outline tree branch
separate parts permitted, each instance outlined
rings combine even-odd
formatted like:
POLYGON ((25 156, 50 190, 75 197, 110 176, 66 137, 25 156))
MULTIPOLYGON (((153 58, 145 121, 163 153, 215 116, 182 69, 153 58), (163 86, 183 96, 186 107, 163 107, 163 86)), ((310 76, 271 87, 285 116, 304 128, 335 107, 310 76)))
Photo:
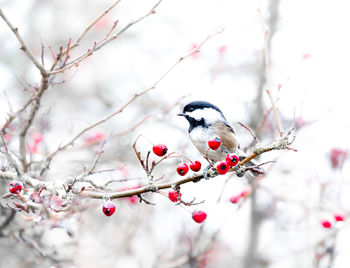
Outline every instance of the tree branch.
MULTIPOLYGON (((126 197, 130 197, 135 195, 139 195, 148 192, 154 192, 156 188, 156 190, 168 189, 177 186, 191 182, 197 182, 204 178, 203 173, 196 173, 191 176, 186 177, 173 182, 158 184, 147 185, 139 188, 120 192, 108 193, 108 194, 97 192, 91 192, 86 190, 80 194, 83 197, 98 199, 103 199, 107 196, 111 199, 126 197)), ((238 165, 230 169, 230 173, 240 168, 246 163, 255 158, 259 155, 273 150, 282 150, 287 149, 288 145, 290 144, 289 139, 291 132, 287 132, 284 136, 280 138, 268 147, 263 147, 257 148, 246 158, 238 163, 238 165)), ((215 177, 219 175, 214 167, 208 170, 208 177, 211 178, 215 177)))
POLYGON ((41 85, 35 97, 33 106, 30 113, 29 118, 23 126, 20 132, 19 137, 19 151, 21 156, 21 160, 23 167, 23 171, 26 172, 28 168, 28 165, 26 157, 26 135, 28 131, 28 130, 32 124, 40 106, 41 99, 43 94, 46 90, 48 87, 48 75, 46 75, 48 74, 42 75, 41 85))

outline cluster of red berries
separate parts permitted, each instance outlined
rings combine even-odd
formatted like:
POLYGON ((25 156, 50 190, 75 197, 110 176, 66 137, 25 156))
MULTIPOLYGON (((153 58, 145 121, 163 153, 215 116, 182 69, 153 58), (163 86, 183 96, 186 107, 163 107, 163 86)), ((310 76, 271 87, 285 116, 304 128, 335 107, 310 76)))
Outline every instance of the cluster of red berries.
POLYGON ((183 176, 187 174, 189 170, 190 169, 195 172, 196 172, 200 171, 201 167, 201 163, 198 161, 191 162, 190 166, 189 166, 185 163, 180 163, 177 167, 177 173, 181 176, 183 176))
MULTIPOLYGON (((188 167, 188 164, 184 163, 180 163, 177 168, 177 173, 181 176, 183 176, 187 174, 189 170, 190 169, 195 172, 196 172, 200 171, 201 167, 201 163, 198 161, 191 162, 191 163, 188 167)), ((165 145, 161 144, 156 144, 158 145, 154 145, 152 149, 155 154, 160 157, 164 156, 167 153, 168 149, 165 145)))
MULTIPOLYGON (((331 221, 329 220, 322 220, 321 223, 322 227, 327 229, 331 229, 333 225, 331 221)), ((343 214, 337 213, 333 215, 335 221, 338 222, 343 222, 345 219, 345 215, 343 214)))
MULTIPOLYGON (((239 162, 239 158, 236 154, 230 153, 231 154, 227 154, 226 159, 223 161, 221 161, 216 164, 216 168, 219 173, 219 174, 223 175, 227 173, 230 167, 236 166, 239 162)), ((209 149, 216 150, 220 147, 221 143, 221 139, 219 137, 215 136, 213 136, 208 142, 209 149)))

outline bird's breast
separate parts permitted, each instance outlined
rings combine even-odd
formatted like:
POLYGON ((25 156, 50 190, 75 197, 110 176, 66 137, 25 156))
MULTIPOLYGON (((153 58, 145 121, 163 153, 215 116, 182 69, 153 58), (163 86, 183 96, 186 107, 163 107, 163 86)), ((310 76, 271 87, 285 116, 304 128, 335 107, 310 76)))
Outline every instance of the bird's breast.
POLYGON ((220 137, 222 139, 219 134, 211 130, 211 128, 195 127, 189 134, 189 136, 192 142, 199 152, 204 156, 208 153, 208 157, 211 161, 215 162, 226 159, 225 158, 227 153, 234 152, 234 150, 230 149, 229 149, 222 143, 218 149, 214 151, 215 150, 209 150, 208 152, 209 145, 208 147, 208 142, 211 137, 216 136, 220 137))

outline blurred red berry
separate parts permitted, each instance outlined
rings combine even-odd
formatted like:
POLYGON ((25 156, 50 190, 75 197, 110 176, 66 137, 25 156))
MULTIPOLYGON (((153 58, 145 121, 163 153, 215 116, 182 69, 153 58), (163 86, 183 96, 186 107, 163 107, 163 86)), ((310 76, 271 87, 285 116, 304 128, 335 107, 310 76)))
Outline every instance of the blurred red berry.
POLYGON ((239 202, 238 201, 242 198, 241 197, 240 195, 236 195, 232 196, 229 200, 230 202, 235 204, 239 202))
POLYGON ((138 196, 134 195, 135 196, 128 197, 129 202, 132 204, 134 204, 138 202, 138 196))
POLYGON ((322 219, 321 224, 324 228, 330 229, 332 226, 331 222, 327 220, 323 220, 322 219))
POLYGON ((219 147, 221 143, 221 139, 219 137, 215 136, 213 136, 208 142, 208 144, 209 148, 213 150, 217 150, 219 147))
POLYGON ((104 132, 100 131, 96 131, 96 132, 92 134, 87 136, 84 138, 86 143, 93 143, 101 141, 105 139, 105 137, 106 137, 104 132))
POLYGON ((109 201, 105 202, 102 208, 103 212, 107 217, 108 215, 108 217, 113 215, 116 209, 116 208, 113 202, 109 201))
POLYGON ((227 46, 226 45, 222 45, 219 49, 219 55, 222 56, 224 55, 227 50, 227 46))
MULTIPOLYGON (((139 199, 137 195, 133 195, 133 196, 123 198, 124 200, 128 200, 131 204, 133 204, 137 203, 139 199)), ((119 192, 120 191, 126 191, 136 189, 140 187, 141 186, 135 185, 137 186, 128 187, 124 187, 120 188, 119 192)))
POLYGON ((30 196, 30 200, 35 203, 42 203, 43 199, 39 194, 34 192, 34 194, 33 192, 30 196))
POLYGON ((197 58, 198 60, 199 55, 199 51, 195 51, 197 49, 198 48, 197 44, 193 44, 191 48, 191 50, 196 52, 191 54, 191 57, 196 60, 197 58))
POLYGON ((177 167, 177 173, 181 176, 182 176, 186 175, 189 170, 189 168, 187 164, 185 163, 180 163, 177 167))
POLYGON ((157 144, 159 145, 154 145, 152 149, 153 149, 153 151, 156 155, 161 157, 165 155, 167 153, 168 149, 165 145, 161 144, 157 144))
POLYGON ((173 202, 177 202, 179 201, 179 197, 181 197, 181 193, 178 192, 174 190, 170 191, 169 190, 168 195, 169 199, 173 202))
POLYGON ((302 55, 302 57, 304 60, 309 59, 312 57, 311 54, 306 53, 302 55))
POLYGON ((338 213, 333 215, 335 220, 338 222, 343 221, 344 221, 345 217, 345 215, 344 214, 340 214, 338 213))
POLYGON ((243 198, 247 196, 251 193, 251 189, 248 188, 244 190, 240 193, 241 198, 242 197, 243 198))
POLYGON ((65 200, 60 198, 59 196, 51 196, 49 199, 49 204, 51 209, 56 210, 54 211, 60 210, 64 208, 65 200))
POLYGON ((3 134, 3 138, 8 142, 10 142, 12 138, 12 136, 11 135, 7 133, 8 134, 3 134))
POLYGON ((37 143, 32 143, 34 144, 27 144, 27 150, 32 154, 34 154, 38 152, 38 147, 37 143))
POLYGON ((239 162, 239 158, 236 154, 232 153, 228 154, 227 154, 226 158, 226 162, 230 165, 228 166, 236 166, 239 162))
POLYGON ((342 168, 344 162, 347 155, 347 152, 341 149, 335 148, 334 148, 331 150, 330 157, 332 168, 336 169, 337 168, 342 168))
POLYGON ((193 211, 192 215, 192 219, 196 222, 198 223, 202 223, 206 219, 207 215, 204 211, 198 210, 194 210, 196 211, 193 211))
POLYGON ((35 144, 41 143, 44 139, 42 134, 39 132, 35 133, 32 134, 32 139, 35 144))
POLYGON ((229 168, 229 166, 227 162, 226 161, 223 161, 219 162, 217 165, 216 163, 216 168, 219 174, 222 175, 226 174, 228 172, 229 168))
POLYGON ((17 194, 21 192, 23 187, 23 184, 21 182, 17 181, 11 181, 9 184, 9 191, 14 194, 17 194))
POLYGON ((196 172, 200 171, 201 167, 201 162, 197 161, 195 161, 190 164, 190 169, 195 172, 196 172))

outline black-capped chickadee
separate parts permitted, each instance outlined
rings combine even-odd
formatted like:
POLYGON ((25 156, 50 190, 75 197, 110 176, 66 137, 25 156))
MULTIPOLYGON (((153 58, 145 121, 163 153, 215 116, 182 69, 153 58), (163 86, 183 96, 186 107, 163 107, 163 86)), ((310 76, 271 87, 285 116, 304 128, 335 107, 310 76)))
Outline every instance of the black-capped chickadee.
MULTIPOLYGON (((225 160, 226 155, 229 153, 236 153, 242 161, 245 157, 244 152, 240 150, 239 143, 234 129, 229 124, 220 109, 216 106, 210 103, 203 101, 195 101, 190 103, 189 103, 184 107, 183 112, 178 115, 186 118, 189 123, 188 133, 191 140, 194 145, 203 156, 207 155, 209 160, 214 163, 218 161, 225 160), (216 150, 208 150, 208 141, 214 136, 221 138, 221 146, 216 150)), ((264 173, 263 168, 257 167, 255 161, 250 161, 245 165, 255 167, 249 171, 252 175, 257 176, 264 173)), ((242 176, 242 173, 237 173, 238 176, 242 176)))

